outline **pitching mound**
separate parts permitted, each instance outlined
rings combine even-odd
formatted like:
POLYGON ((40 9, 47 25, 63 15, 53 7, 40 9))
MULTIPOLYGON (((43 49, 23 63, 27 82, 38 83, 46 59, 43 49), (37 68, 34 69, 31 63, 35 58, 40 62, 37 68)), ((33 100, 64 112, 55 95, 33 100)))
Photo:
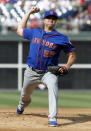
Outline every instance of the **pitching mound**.
POLYGON ((91 131, 91 109, 83 109, 85 108, 79 109, 63 108, 58 110, 58 123, 59 123, 58 127, 49 127, 48 122, 48 109, 40 108, 26 108, 23 114, 21 115, 17 115, 16 113, 16 109, 9 109, 11 108, 5 109, 1 108, 0 111, 0 131, 91 131))

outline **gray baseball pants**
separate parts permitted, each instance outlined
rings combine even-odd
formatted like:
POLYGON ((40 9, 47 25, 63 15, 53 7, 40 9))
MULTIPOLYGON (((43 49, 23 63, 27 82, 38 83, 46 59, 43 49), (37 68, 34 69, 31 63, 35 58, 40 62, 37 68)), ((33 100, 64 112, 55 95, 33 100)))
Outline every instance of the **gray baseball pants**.
POLYGON ((42 83, 45 84, 48 89, 48 93, 49 105, 49 116, 48 114, 49 121, 56 121, 57 112, 58 106, 58 77, 50 72, 44 73, 43 74, 39 74, 34 71, 33 71, 31 67, 27 66, 27 67, 24 74, 24 78, 23 87, 21 91, 21 95, 18 107, 21 111, 22 110, 31 102, 31 95, 33 91, 37 86, 38 88, 38 84, 42 83))

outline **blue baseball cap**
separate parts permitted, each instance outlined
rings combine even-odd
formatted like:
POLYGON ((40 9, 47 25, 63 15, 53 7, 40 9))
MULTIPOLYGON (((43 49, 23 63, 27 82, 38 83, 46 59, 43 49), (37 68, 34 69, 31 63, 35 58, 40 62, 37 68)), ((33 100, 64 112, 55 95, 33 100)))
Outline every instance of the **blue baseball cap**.
POLYGON ((50 16, 54 16, 57 20, 58 18, 58 17, 57 13, 53 10, 48 10, 50 11, 46 11, 43 18, 45 19, 46 18, 50 16))

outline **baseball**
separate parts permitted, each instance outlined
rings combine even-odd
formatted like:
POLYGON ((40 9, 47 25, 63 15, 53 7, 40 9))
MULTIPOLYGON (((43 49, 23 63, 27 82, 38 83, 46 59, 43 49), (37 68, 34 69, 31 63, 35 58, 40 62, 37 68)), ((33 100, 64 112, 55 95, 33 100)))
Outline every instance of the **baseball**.
POLYGON ((40 11, 40 9, 37 5, 36 7, 36 10, 39 11, 40 11))
POLYGON ((47 87, 43 84, 39 84, 38 87, 42 90, 43 90, 47 87))

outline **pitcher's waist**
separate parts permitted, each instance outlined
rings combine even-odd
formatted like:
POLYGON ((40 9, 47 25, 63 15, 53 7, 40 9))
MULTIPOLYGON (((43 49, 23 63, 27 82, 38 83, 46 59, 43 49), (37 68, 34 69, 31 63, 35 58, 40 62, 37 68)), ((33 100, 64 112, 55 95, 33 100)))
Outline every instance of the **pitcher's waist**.
POLYGON ((46 72, 46 70, 39 70, 32 67, 28 65, 28 67, 32 69, 32 71, 34 71, 39 74, 42 74, 46 72))

